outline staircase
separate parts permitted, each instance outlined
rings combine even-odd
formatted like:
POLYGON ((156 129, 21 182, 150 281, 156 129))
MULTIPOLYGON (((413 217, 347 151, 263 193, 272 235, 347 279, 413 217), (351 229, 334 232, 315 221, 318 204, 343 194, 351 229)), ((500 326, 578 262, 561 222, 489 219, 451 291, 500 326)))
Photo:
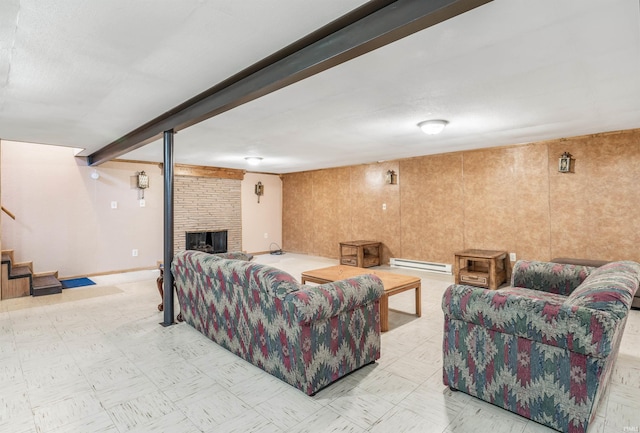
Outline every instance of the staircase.
POLYGON ((15 263, 13 256, 13 250, 2 251, 2 291, 1 298, 4 299, 14 298, 31 295, 32 296, 39 296, 60 293, 62 292, 62 285, 57 278, 57 272, 53 272, 34 274, 31 262, 21 263, 15 263))

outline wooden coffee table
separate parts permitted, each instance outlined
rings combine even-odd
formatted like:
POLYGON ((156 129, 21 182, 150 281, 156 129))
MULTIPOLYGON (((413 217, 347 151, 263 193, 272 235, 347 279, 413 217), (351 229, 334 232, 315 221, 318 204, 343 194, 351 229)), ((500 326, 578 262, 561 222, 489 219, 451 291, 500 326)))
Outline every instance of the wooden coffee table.
POLYGON ((350 266, 339 265, 324 268, 306 271, 301 274, 302 283, 311 282, 321 284, 332 282, 365 274, 373 274, 377 276, 382 280, 384 288, 384 293, 380 300, 380 309, 381 331, 384 332, 388 331, 388 297, 405 291, 415 289, 416 316, 421 317, 421 282, 420 278, 382 271, 361 268, 350 266))

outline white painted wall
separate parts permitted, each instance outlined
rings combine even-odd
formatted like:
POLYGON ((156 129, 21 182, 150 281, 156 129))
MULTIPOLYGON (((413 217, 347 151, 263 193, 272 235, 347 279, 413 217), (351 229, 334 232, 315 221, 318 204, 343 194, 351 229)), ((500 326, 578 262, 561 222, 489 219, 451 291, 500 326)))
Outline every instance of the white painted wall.
POLYGON ((96 181, 90 177, 94 169, 75 156, 73 148, 4 141, 1 146, 2 156, 2 204, 16 215, 16 222, 6 217, 1 222, 3 249, 14 249, 16 261, 33 261, 34 272, 58 271, 60 278, 157 266, 157 261, 162 259, 163 239, 163 182, 160 169, 156 165, 110 162, 95 168, 100 176, 96 181), (150 177, 150 186, 145 192, 146 207, 140 208, 135 180, 136 172, 145 170, 150 177), (118 203, 117 209, 110 208, 112 200, 118 203), (132 249, 138 249, 138 257, 132 257, 132 249))
POLYGON ((282 181, 278 175, 274 175, 254 173, 246 173, 241 187, 242 201, 242 249, 249 253, 264 252, 274 250, 282 247, 282 181), (256 202, 258 198, 255 194, 254 187, 260 181, 264 186, 264 195, 260 197, 260 203, 256 202))
MULTIPOLYGON (((163 259, 163 179, 161 169, 156 165, 138 163, 108 162, 94 169, 75 156, 73 148, 7 141, 3 140, 0 146, 0 183, 2 187, 2 204, 16 215, 17 221, 1 216, 2 249, 14 249, 17 262, 33 261, 34 272, 58 271, 60 278, 156 267, 157 261, 163 259), (140 208, 135 180, 136 173, 143 170, 150 176, 150 187, 145 192, 146 207, 140 208), (100 174, 99 179, 93 180, 90 174, 95 170, 100 174), (112 200, 118 203, 118 209, 111 209, 112 200), (138 249, 138 257, 132 257, 132 249, 138 249)), ((278 175, 247 173, 241 187, 242 209, 242 250, 252 253, 270 251, 272 242, 282 247, 282 182, 278 175), (265 193, 259 205, 253 187, 260 180, 265 186, 265 193)))

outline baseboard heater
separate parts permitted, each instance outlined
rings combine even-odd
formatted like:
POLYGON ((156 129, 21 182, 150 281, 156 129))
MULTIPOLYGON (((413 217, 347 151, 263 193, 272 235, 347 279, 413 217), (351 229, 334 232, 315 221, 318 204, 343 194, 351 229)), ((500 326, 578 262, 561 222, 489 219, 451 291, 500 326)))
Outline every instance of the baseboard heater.
POLYGON ((421 270, 425 271, 438 273, 452 275, 452 265, 450 264, 434 263, 407 259, 397 258, 390 258, 390 266, 392 267, 407 268, 421 270))

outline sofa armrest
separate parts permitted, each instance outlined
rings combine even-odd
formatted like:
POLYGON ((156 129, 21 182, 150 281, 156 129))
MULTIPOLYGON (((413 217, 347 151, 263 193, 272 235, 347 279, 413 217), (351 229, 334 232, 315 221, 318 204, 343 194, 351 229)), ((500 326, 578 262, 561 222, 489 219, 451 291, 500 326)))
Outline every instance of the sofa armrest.
POLYGON ((573 352, 599 358, 603 358, 609 355, 616 343, 616 337, 625 319, 621 319, 605 311, 600 311, 578 306, 573 306, 566 303, 551 302, 544 299, 510 293, 503 293, 475 287, 454 284, 448 287, 443 295, 442 306, 446 320, 458 320, 483 327, 491 331, 513 335, 541 343, 566 349, 573 352))
POLYGON ((291 302, 295 308, 292 312, 294 320, 301 324, 332 318, 343 312, 355 309, 363 305, 377 301, 384 293, 383 283, 378 276, 368 274, 315 286, 302 285, 299 290, 288 294, 284 302, 291 302))
POLYGON ((567 296, 581 284, 595 268, 585 266, 547 262, 519 260, 514 266, 512 274, 511 286, 516 287, 522 287, 567 296))

